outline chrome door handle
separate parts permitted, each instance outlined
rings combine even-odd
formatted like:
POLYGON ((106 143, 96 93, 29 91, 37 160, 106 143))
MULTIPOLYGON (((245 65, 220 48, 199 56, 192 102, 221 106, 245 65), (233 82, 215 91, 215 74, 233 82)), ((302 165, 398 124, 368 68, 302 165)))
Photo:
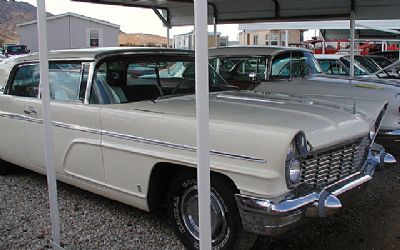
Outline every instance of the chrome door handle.
POLYGON ((27 115, 37 115, 37 111, 34 109, 30 107, 30 108, 24 110, 24 113, 27 115))

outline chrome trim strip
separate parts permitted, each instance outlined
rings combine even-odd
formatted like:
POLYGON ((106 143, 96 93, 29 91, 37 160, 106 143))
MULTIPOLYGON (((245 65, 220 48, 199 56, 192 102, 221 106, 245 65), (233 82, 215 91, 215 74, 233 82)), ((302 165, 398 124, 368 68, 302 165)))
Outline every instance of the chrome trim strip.
POLYGON ((236 100, 254 102, 268 103, 281 104, 285 104, 288 102, 280 101, 276 101, 268 99, 265 99, 254 97, 234 96, 232 95, 223 94, 219 94, 218 96, 217 94, 217 99, 221 99, 236 100))
MULTIPOLYGON (((161 146, 175 149, 184 150, 192 152, 196 152, 197 148, 193 146, 173 143, 152 139, 136 136, 124 134, 97 129, 90 128, 78 125, 69 124, 61 122, 53 121, 52 124, 56 127, 89 133, 94 134, 107 136, 120 139, 161 146)), ((215 150, 210 150, 210 154, 223 157, 260 163, 266 163, 266 159, 257 158, 245 155, 236 154, 215 150)), ((35 123, 42 124, 42 119, 24 115, 7 113, 7 112, 0 112, 0 117, 2 117, 17 120, 22 120, 35 123)))
MULTIPOLYGON (((195 152, 197 151, 197 148, 193 146, 173 143, 157 140, 145 138, 137 136, 122 134, 103 130, 102 134, 108 136, 121 139, 139 142, 155 145, 161 146, 188 151, 195 152)), ((257 158, 244 155, 236 154, 215 150, 210 150, 210 154, 229 158, 244 160, 256 162, 261 163, 266 163, 266 160, 264 159, 257 158)))

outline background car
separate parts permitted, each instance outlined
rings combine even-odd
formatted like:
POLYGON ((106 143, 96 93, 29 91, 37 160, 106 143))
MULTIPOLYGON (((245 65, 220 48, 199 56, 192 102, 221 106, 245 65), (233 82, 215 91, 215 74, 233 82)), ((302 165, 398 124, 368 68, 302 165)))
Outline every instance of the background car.
MULTIPOLYGON (((363 109, 374 116, 377 110, 373 108, 375 101, 385 101, 389 103, 388 110, 383 120, 381 129, 378 137, 392 153, 398 154, 400 148, 399 144, 400 132, 400 115, 399 111, 400 103, 400 88, 397 83, 393 83, 389 81, 383 81, 363 79, 351 80, 346 76, 341 78, 325 76, 322 70, 311 51, 305 49, 270 46, 247 46, 243 47, 230 47, 209 49, 210 62, 219 73, 232 84, 236 83, 230 79, 232 75, 240 75, 241 86, 246 86, 256 92, 279 93, 294 96, 303 96, 315 99, 321 99, 356 107, 363 109), (252 66, 249 75, 246 70, 235 71, 234 67, 223 68, 224 62, 234 60, 248 67, 252 66), (249 64, 245 62, 249 59, 258 63, 249 64)), ((343 63, 339 60, 332 69, 339 72, 347 73, 343 63)), ((340 59, 343 56, 333 55, 325 55, 340 59)), ((360 71, 364 70, 361 65, 360 71)))
POLYGON ((395 62, 399 60, 399 51, 397 50, 393 50, 395 51, 382 51, 371 53, 371 55, 376 55, 383 56, 389 60, 393 62, 395 62))
MULTIPOLYGON (((393 63, 382 56, 365 56, 355 55, 354 68, 354 75, 357 77, 369 77, 376 78, 376 74, 383 69, 387 67, 393 63)), ((315 55, 316 58, 325 74, 332 75, 343 75, 350 76, 350 57, 347 55, 329 55, 325 54, 323 55, 315 55)), ((385 75, 381 75, 380 78, 385 78, 385 75)))

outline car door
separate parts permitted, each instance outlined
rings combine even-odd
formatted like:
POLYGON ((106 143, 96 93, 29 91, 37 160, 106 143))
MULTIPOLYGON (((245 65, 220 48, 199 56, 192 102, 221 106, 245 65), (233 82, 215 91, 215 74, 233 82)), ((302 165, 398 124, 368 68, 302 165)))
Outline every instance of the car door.
MULTIPOLYGON (((57 173, 69 177, 97 184, 103 185, 105 181, 101 147, 100 148, 101 138, 100 108, 84 104, 82 100, 84 99, 89 65, 78 62, 62 62, 58 61, 49 63, 49 76, 54 142, 54 161, 57 173)), ((25 123, 26 142, 28 155, 30 164, 34 167, 45 168, 44 157, 43 132, 42 117, 42 104, 40 98, 32 98, 30 99, 25 99, 24 108, 27 118, 25 119, 33 121, 25 123)), ((32 71, 36 80, 35 85, 39 85, 38 79, 39 65, 36 63, 28 65, 21 65, 20 70, 32 71)))
MULTIPOLYGON (((27 81, 22 81, 18 77, 13 79, 15 80, 12 88, 6 87, 0 94, 0 136, 1 140, 0 147, 0 158, 20 166, 27 167, 28 165, 28 156, 25 137, 25 130, 26 116, 24 112, 25 106, 25 101, 29 99, 33 99, 37 98, 37 89, 32 88, 32 85, 27 81)), ((12 77, 14 70, 12 70, 10 74, 12 77)))

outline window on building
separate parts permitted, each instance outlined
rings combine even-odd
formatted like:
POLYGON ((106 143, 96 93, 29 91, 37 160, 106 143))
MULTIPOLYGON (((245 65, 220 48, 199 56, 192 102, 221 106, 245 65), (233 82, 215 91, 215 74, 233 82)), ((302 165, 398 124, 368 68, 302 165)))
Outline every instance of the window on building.
POLYGON ((89 40, 90 47, 99 47, 100 41, 100 33, 99 29, 90 29, 89 40))
POLYGON ((281 45, 283 46, 287 45, 285 44, 286 38, 286 33, 282 33, 280 34, 281 38, 281 45))
POLYGON ((254 35, 253 38, 253 43, 254 45, 258 45, 258 35, 254 35))
POLYGON ((250 34, 247 34, 247 43, 246 41, 247 45, 250 45, 250 34))
POLYGON ((265 45, 269 45, 269 34, 266 34, 265 37, 265 45))
POLYGON ((271 41, 271 45, 278 45, 279 43, 279 34, 275 33, 271 33, 270 35, 271 41))

